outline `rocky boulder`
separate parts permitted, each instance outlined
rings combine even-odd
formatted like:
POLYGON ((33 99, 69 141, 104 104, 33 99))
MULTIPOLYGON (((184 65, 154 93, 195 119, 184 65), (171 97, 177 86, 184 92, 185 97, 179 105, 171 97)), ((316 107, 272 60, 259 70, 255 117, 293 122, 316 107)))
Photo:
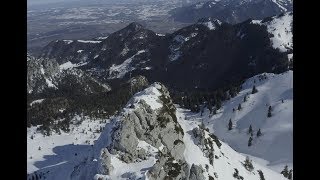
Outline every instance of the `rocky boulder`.
POLYGON ((190 175, 189 180, 205 180, 205 178, 203 174, 204 170, 201 166, 202 165, 198 166, 194 164, 193 163, 190 169, 190 175))

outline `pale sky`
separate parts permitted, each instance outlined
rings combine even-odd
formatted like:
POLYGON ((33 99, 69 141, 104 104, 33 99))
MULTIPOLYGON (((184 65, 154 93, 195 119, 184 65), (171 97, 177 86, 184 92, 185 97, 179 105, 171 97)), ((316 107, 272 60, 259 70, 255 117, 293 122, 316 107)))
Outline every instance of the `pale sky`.
MULTIPOLYGON (((61 2, 67 2, 80 1, 84 1, 82 0, 27 0, 27 4, 30 5, 38 5, 43 4, 41 5, 47 4, 61 2)), ((91 0, 86 0, 89 1, 91 0)))

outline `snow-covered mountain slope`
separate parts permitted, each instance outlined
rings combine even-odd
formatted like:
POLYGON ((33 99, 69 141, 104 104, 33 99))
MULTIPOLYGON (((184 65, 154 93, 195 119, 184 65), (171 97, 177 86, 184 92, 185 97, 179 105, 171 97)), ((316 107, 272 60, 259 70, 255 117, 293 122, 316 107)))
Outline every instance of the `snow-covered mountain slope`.
POLYGON ((111 90, 110 86, 99 81, 91 77, 85 72, 79 69, 73 67, 78 67, 84 65, 80 63, 78 64, 73 64, 69 61, 66 63, 60 65, 53 59, 41 58, 37 58, 27 55, 27 90, 29 94, 35 94, 42 93, 49 89, 53 89, 57 91, 62 88, 66 88, 66 86, 74 87, 78 86, 82 86, 81 90, 87 93, 91 93, 99 91, 106 92, 111 90))
MULTIPOLYGON (((246 158, 246 155, 241 154, 233 149, 227 144, 221 141, 221 147, 219 148, 216 143, 213 143, 214 154, 215 158, 214 158, 212 167, 210 164, 209 158, 206 158, 203 154, 205 153, 199 147, 194 144, 195 139, 196 139, 192 133, 186 133, 184 140, 186 144, 186 149, 184 153, 187 160, 188 164, 193 164, 200 165, 204 167, 209 164, 209 171, 203 173, 206 177, 211 176, 215 178, 225 180, 229 180, 235 178, 234 173, 236 168, 239 172, 239 175, 243 177, 243 179, 260 179, 259 175, 258 170, 262 171, 265 179, 272 179, 276 180, 285 179, 281 174, 279 174, 265 166, 260 163, 254 162, 254 158, 251 158, 253 161, 254 170, 249 171, 245 168, 243 164, 246 158)), ((191 132, 194 128, 198 128, 199 124, 201 126, 199 122, 192 121, 187 114, 191 113, 187 110, 178 108, 177 116, 185 132, 191 132)), ((205 137, 208 138, 210 133, 208 131, 204 130, 202 131, 205 132, 205 137)))
POLYGON ((265 21, 261 20, 253 20, 252 23, 263 25, 267 26, 267 29, 270 34, 272 34, 273 37, 270 38, 272 43, 273 48, 277 48, 282 52, 292 51, 293 49, 293 37, 292 32, 293 24, 292 26, 293 20, 293 13, 291 12, 287 12, 280 16, 276 16, 271 18, 269 18, 265 21))
POLYGON ((198 20, 197 24, 201 24, 207 27, 211 30, 214 30, 222 24, 223 23, 219 20, 217 19, 214 19, 209 17, 207 18, 202 18, 198 20))
POLYGON ((266 21, 260 25, 254 24, 255 21, 248 20, 234 25, 212 18, 202 18, 196 23, 178 30, 173 33, 160 36, 144 27, 138 23, 132 23, 126 27, 118 31, 111 34, 99 43, 84 43, 74 40, 73 41, 63 40, 54 41, 49 44, 42 50, 41 57, 46 58, 55 59, 62 69, 80 69, 85 72, 98 79, 103 80, 110 84, 114 81, 123 80, 127 80, 131 76, 142 75, 152 82, 161 82, 169 87, 173 87, 179 90, 191 90, 195 87, 214 90, 223 86, 228 82, 236 82, 263 72, 283 72, 287 70, 289 65, 290 51, 283 52, 272 46, 274 45, 285 44, 290 38, 290 33, 286 34, 285 30, 291 31, 290 27, 291 23, 281 23, 285 20, 292 19, 292 15, 289 14, 284 16, 276 16, 271 18, 270 26, 266 21), (281 35, 281 38, 277 35, 279 31, 281 35), (270 29, 266 28, 267 24, 270 29))
POLYGON ((45 136, 36 130, 38 128, 34 126, 27 129, 27 167, 28 179, 33 179, 37 174, 43 177, 38 179, 65 179, 73 170, 74 166, 83 161, 87 158, 87 153, 92 149, 92 145, 96 139, 98 139, 106 123, 108 123, 110 119, 96 119, 94 120, 87 117, 75 116, 72 121, 73 123, 70 127, 70 132, 66 133, 65 132, 59 133, 52 132, 51 136, 45 136))
POLYGON ((268 73, 255 76, 247 80, 242 86, 242 91, 235 97, 223 103, 222 108, 214 115, 210 115, 208 110, 201 114, 187 116, 187 120, 203 121, 210 131, 217 135, 223 141, 227 143, 233 148, 239 152, 258 157, 267 161, 263 163, 280 172, 286 164, 292 167, 293 157, 293 83, 293 72, 289 71, 281 74, 272 74, 268 73), (248 131, 251 124, 253 131, 253 138, 252 145, 248 147, 248 142, 251 135, 248 131), (233 129, 228 131, 228 123, 231 118, 233 129), (258 93, 251 94, 253 86, 257 87, 258 93), (271 106, 271 117, 267 117, 269 106, 271 106), (257 133, 260 128, 262 135, 257 138, 257 133), (237 110, 240 103, 241 105, 241 110, 237 110), (246 95, 246 102, 243 101, 246 95))
MULTIPOLYGON (((280 174, 252 160, 253 170, 244 165, 246 156, 235 151, 227 144, 218 140, 216 136, 208 131, 212 129, 212 124, 206 125, 209 129, 202 125, 194 118, 197 114, 192 114, 187 110, 176 108, 173 104, 166 88, 161 83, 154 83, 142 91, 135 94, 122 111, 113 118, 107 121, 103 131, 92 146, 82 143, 91 138, 95 139, 99 134, 94 138, 79 132, 84 128, 87 133, 88 128, 99 129, 105 124, 100 124, 84 120, 81 125, 74 126, 75 133, 56 135, 43 138, 36 134, 32 139, 28 137, 28 155, 36 156, 33 160, 29 160, 28 165, 29 172, 39 169, 36 173, 46 177, 46 179, 148 179, 163 179, 167 178, 178 179, 214 179, 229 180, 234 178, 239 179, 254 180, 261 179, 261 175, 267 180, 277 180, 286 179, 280 174), (41 150, 37 150, 38 146, 41 146, 41 150), (37 151, 42 152, 37 155, 37 151)), ((257 86, 259 92, 254 95, 262 94, 263 90, 261 86, 257 86)), ((244 88, 252 86, 249 79, 244 88)), ((34 134, 33 130, 29 129, 28 136, 34 134)), ((277 111, 273 110, 273 117, 277 117, 277 111)), ((263 131, 263 137, 267 137, 267 131, 263 131)), ((262 85, 264 82, 256 82, 262 85)), ((248 102, 255 98, 251 97, 248 102)), ((34 172, 30 177, 35 176, 34 172)))
POLYGON ((48 88, 52 88, 56 89, 57 88, 52 82, 53 79, 56 78, 59 72, 59 66, 57 62, 53 61, 48 61, 42 58, 35 58, 29 55, 27 55, 27 65, 28 69, 27 76, 27 89, 28 93, 38 92, 42 92, 44 89, 48 88))

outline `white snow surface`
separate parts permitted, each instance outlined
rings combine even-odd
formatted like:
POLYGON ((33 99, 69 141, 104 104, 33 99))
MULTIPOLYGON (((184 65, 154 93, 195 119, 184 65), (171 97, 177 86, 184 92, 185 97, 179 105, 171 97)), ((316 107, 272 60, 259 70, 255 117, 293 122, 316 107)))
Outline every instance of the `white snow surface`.
POLYGON ((63 40, 65 43, 70 44, 74 41, 72 40, 63 40))
MULTIPOLYGON (((215 24, 211 21, 211 18, 209 21, 205 22, 198 23, 201 24, 209 28, 209 30, 215 30, 217 28, 215 24)), ((220 20, 216 19, 215 22, 219 24, 217 25, 221 25, 222 23, 220 20)))
POLYGON ((59 68, 60 66, 60 70, 64 70, 69 69, 76 67, 79 67, 87 64, 89 62, 83 62, 75 64, 74 64, 69 61, 65 63, 60 65, 59 68))
POLYGON ((215 27, 211 21, 207 22, 203 24, 206 25, 210 30, 214 30, 215 28, 215 27))
POLYGON ((98 40, 103 40, 108 38, 108 36, 105 36, 96 38, 98 40))
MULTIPOLYGON (((205 170, 205 164, 209 165, 209 171, 204 171, 205 180, 210 175, 216 179, 225 180, 231 180, 236 167, 245 180, 260 180, 257 170, 262 170, 266 180, 286 180, 278 171, 283 169, 284 165, 292 161, 292 70, 279 75, 271 74, 253 77, 244 82, 242 91, 237 96, 223 103, 222 109, 215 115, 210 118, 207 109, 202 116, 178 107, 176 113, 178 121, 184 131, 183 141, 186 147, 184 154, 185 160, 191 166, 192 164, 201 165, 205 170), (195 143, 191 130, 198 126, 202 121, 211 132, 218 136, 222 145, 219 149, 215 142, 213 144, 215 158, 213 166, 209 164, 209 160, 195 143), (246 132, 251 123, 256 134, 257 128, 261 128, 263 135, 258 138, 254 137, 253 146, 247 148, 248 136, 246 132), (245 159, 247 153, 253 161, 254 170, 250 173, 242 164, 245 159), (243 103, 243 95, 251 90, 254 83, 259 91, 255 94, 250 94, 247 101, 243 103), (234 123, 234 129, 230 131, 226 130, 230 116, 234 123), (273 109, 271 118, 267 118, 267 110, 266 103, 271 105, 273 109), (237 106, 240 101, 242 105, 242 110, 233 113, 232 108, 237 106), (260 81, 259 77, 268 77, 260 81)), ((85 119, 81 124, 80 117, 74 119, 70 133, 54 134, 48 137, 44 137, 35 131, 36 127, 28 128, 28 158, 28 173, 39 169, 43 172, 51 171, 46 175, 48 180, 71 179, 94 179, 130 179, 130 177, 145 179, 149 168, 153 166, 156 161, 155 153, 164 147, 155 148, 143 141, 139 141, 138 147, 147 150, 151 155, 147 160, 126 164, 119 160, 116 155, 111 155, 111 163, 114 169, 109 176, 99 174, 98 166, 100 151, 112 142, 111 131, 122 118, 137 107, 140 100, 144 100, 153 110, 159 110, 162 106, 159 96, 163 95, 160 91, 162 84, 154 83, 147 88, 135 94, 120 113, 116 116, 105 122, 95 120, 85 119), (102 133, 94 132, 104 126, 102 133), (135 104, 133 109, 131 104, 135 104), (37 150, 40 145, 41 150, 37 150), (34 135, 33 140, 30 136, 34 135), (91 128, 92 132, 87 130, 91 128)), ((206 137, 210 135, 206 131, 206 137)))
POLYGON ((87 40, 77 40, 78 42, 85 43, 100 43, 103 41, 99 41, 87 40))
POLYGON ((44 99, 37 99, 39 100, 35 100, 30 103, 30 107, 31 106, 38 103, 42 103, 44 99))
POLYGON ((139 92, 133 96, 133 97, 128 103, 126 107, 127 108, 129 108, 131 104, 133 104, 137 103, 141 100, 144 100, 149 106, 150 104, 151 109, 156 110, 161 108, 162 106, 162 104, 159 98, 162 94, 159 90, 160 88, 161 90, 161 85, 157 83, 153 83, 152 85, 140 92, 139 92))
POLYGON ((99 138, 100 134, 101 133, 96 130, 100 130, 100 127, 104 127, 110 121, 106 119, 93 120, 86 117, 76 116, 73 120, 74 124, 70 124, 70 132, 66 133, 62 132, 61 134, 54 133, 50 136, 44 136, 40 133, 36 131, 37 127, 27 128, 27 172, 31 173, 38 170, 45 172, 50 171, 48 175, 47 174, 48 179, 68 179, 67 177, 72 173, 74 166, 75 166, 86 159, 88 155, 88 152, 92 149, 91 145, 95 140, 99 138), (76 122, 81 119, 85 119, 78 126, 76 122), (38 150, 40 146, 41 150, 38 150), (30 137, 33 136, 33 139, 30 137))
POLYGON ((286 13, 285 15, 279 18, 277 18, 272 21, 267 23, 268 31, 268 32, 273 34, 275 36, 271 38, 272 44, 274 48, 278 48, 281 50, 279 51, 286 52, 288 48, 289 49, 292 49, 293 45, 292 36, 291 26, 292 22, 292 15, 289 15, 289 13, 286 13))
MULTIPOLYGON (((214 166, 209 165, 209 171, 204 173, 205 179, 207 180, 209 175, 214 176, 215 172, 221 180, 228 180, 233 179, 234 168, 238 169, 241 176, 248 180, 256 180, 260 178, 256 170, 262 170, 266 179, 285 180, 285 178, 279 173, 272 170, 261 164, 253 162, 254 170, 251 172, 247 171, 242 164, 244 161, 246 156, 235 151, 226 144, 222 142, 221 150, 214 142, 215 155, 219 156, 219 159, 214 159, 214 166)), ((130 177, 134 179, 147 179, 146 174, 149 168, 153 166, 156 161, 155 155, 157 151, 161 151, 164 146, 160 146, 158 149, 143 141, 139 141, 138 148, 144 148, 153 155, 146 160, 144 160, 139 162, 126 164, 122 162, 115 156, 111 154, 111 163, 114 167, 114 170, 108 175, 97 174, 93 175, 96 179, 100 178, 105 179, 130 179, 130 177)), ((185 133, 183 140, 186 146, 184 154, 186 160, 190 167, 192 164, 201 165, 204 169, 206 164, 210 164, 208 158, 204 157, 200 148, 194 144, 194 140, 190 132, 193 128, 197 127, 200 123, 199 121, 194 121, 191 117, 195 115, 188 110, 178 108, 176 114, 178 121, 185 133)), ((114 120, 120 120, 119 118, 124 115, 133 110, 129 105, 138 103, 141 99, 145 100, 147 104, 149 104, 153 110, 159 109, 162 106, 159 100, 161 84, 155 83, 149 87, 142 91, 134 95, 134 96, 128 103, 121 114, 114 120)), ((94 146, 98 149, 100 147, 105 147, 112 142, 101 136, 98 145, 94 146)), ((110 131, 111 127, 105 129, 104 134, 110 138, 110 131)), ((207 132, 206 136, 208 136, 207 132)), ((98 150, 97 154, 99 154, 98 150)))
POLYGON ((132 68, 131 63, 134 58, 134 57, 138 55, 146 52, 146 50, 141 50, 129 58, 125 60, 122 64, 117 65, 113 64, 109 69, 109 79, 121 78, 125 76, 125 74, 135 69, 135 67, 133 67, 132 68))
POLYGON ((263 75, 258 75, 247 80, 242 86, 242 90, 236 97, 232 98, 228 101, 224 102, 222 107, 217 114, 210 117, 208 109, 204 111, 202 118, 199 114, 189 117, 197 121, 203 121, 210 131, 217 135, 219 139, 229 144, 231 147, 240 152, 261 158, 268 161, 268 166, 277 166, 282 165, 282 170, 285 164, 292 166, 293 160, 293 71, 288 71, 284 73, 276 75, 267 73, 263 75), (248 148, 248 140, 250 136, 247 133, 250 125, 252 125, 253 131, 253 145, 248 148), (228 123, 231 117, 233 124, 233 129, 228 132, 228 123), (267 116, 269 104, 272 108, 272 115, 269 119, 267 116), (253 85, 255 85, 258 91, 256 94, 251 94, 253 85), (263 136, 258 137, 255 135, 260 127, 263 136), (244 97, 247 93, 249 94, 246 102, 243 102, 244 97), (239 103, 241 103, 242 108, 239 112, 237 108, 239 103), (259 80, 259 77, 263 77, 264 75, 266 79, 259 80), (237 110, 233 113, 233 108, 237 110))
POLYGON ((47 78, 45 78, 46 84, 47 82, 48 87, 51 87, 57 89, 57 87, 53 84, 51 79, 47 78))
MULTIPOLYGON (((244 179, 249 180, 255 180, 259 179, 259 174, 258 176, 257 170, 262 170, 264 175, 265 179, 280 180, 285 180, 285 178, 279 173, 272 170, 267 167, 253 161, 252 162, 254 169, 252 172, 250 172, 244 168, 243 163, 246 157, 246 156, 239 153, 232 149, 229 145, 225 143, 220 141, 222 144, 219 150, 218 146, 213 142, 214 154, 218 156, 218 159, 215 158, 213 162, 213 166, 209 164, 209 159, 203 156, 203 152, 201 150, 198 146, 194 144, 193 138, 191 134, 192 129, 198 126, 201 122, 193 121, 190 117, 195 115, 188 110, 177 108, 177 117, 180 124, 185 133, 184 141, 186 148, 184 154, 186 160, 189 165, 195 164, 196 165, 201 165, 204 170, 207 163, 209 166, 209 171, 203 173, 206 179, 208 179, 208 175, 215 177, 214 174, 215 172, 220 180, 229 180, 234 179, 233 174, 235 172, 235 168, 239 170, 239 175, 243 176, 244 179), (184 119, 187 118, 187 120, 184 119)), ((208 135, 206 132, 206 138, 208 135)))
POLYGON ((274 36, 271 39, 272 44, 273 48, 277 48, 282 52, 287 52, 290 48, 292 51, 293 47, 293 41, 292 39, 293 35, 291 29, 292 31, 293 16, 289 14, 293 12, 288 12, 283 15, 285 16, 277 17, 273 17, 273 21, 261 23, 261 20, 252 20, 251 23, 260 25, 264 25, 267 26, 267 31, 274 36))
POLYGON ((144 178, 148 168, 152 167, 156 162, 156 157, 155 159, 156 154, 159 150, 144 141, 139 140, 138 149, 144 149, 148 152, 152 154, 153 155, 146 160, 140 162, 132 163, 125 163, 118 159, 116 156, 112 155, 111 160, 111 162, 114 168, 114 170, 109 176, 110 179, 130 179, 130 177, 134 177, 134 179, 144 178))
POLYGON ((156 33, 157 36, 165 36, 165 35, 160 33, 156 33))

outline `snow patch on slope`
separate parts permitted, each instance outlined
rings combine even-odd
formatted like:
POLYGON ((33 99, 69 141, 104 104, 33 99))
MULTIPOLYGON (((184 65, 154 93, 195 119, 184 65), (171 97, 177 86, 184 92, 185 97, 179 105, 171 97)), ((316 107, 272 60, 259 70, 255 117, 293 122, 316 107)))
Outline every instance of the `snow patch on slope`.
POLYGON ((162 94, 159 90, 160 88, 161 90, 161 85, 158 83, 153 83, 152 85, 140 92, 139 92, 133 96, 133 97, 128 103, 126 107, 126 108, 130 108, 130 105, 133 104, 137 103, 141 100, 144 100, 149 106, 150 104, 151 109, 155 110, 159 109, 163 106, 162 103, 159 98, 162 94))
POLYGON ((262 23, 262 21, 260 20, 252 20, 251 23, 254 24, 263 25, 267 26, 267 30, 269 33, 273 35, 274 36, 270 38, 272 43, 273 48, 277 49, 277 48, 282 52, 286 52, 293 49, 293 43, 292 36, 293 38, 292 31, 292 25, 293 21, 292 12, 288 12, 283 15, 284 16, 279 17, 275 17, 270 21, 262 23))
POLYGON ((100 43, 103 41, 99 41, 87 40, 77 40, 78 42, 83 43, 100 43))
POLYGON ((39 100, 35 100, 30 103, 30 107, 31 106, 38 103, 42 103, 44 99, 37 99, 39 100))
POLYGON ((51 87, 57 89, 57 88, 53 83, 51 79, 47 78, 45 78, 46 84, 47 82, 48 87, 51 87))
POLYGON ((60 70, 64 70, 69 69, 76 67, 78 67, 86 65, 88 62, 85 62, 74 64, 69 61, 65 63, 60 65, 59 68, 60 66, 60 70))
POLYGON ((135 69, 134 67, 130 66, 132 61, 134 58, 134 57, 138 55, 146 52, 146 50, 140 50, 134 55, 129 58, 122 63, 123 64, 117 65, 113 64, 109 69, 109 79, 121 78, 125 76, 126 73, 131 71, 135 69))
POLYGON ((200 24, 205 26, 209 28, 209 30, 214 30, 223 23, 221 21, 217 19, 208 18, 206 19, 199 20, 198 24, 200 24))
POLYGON ((247 80, 242 86, 242 91, 235 97, 223 103, 222 109, 216 115, 210 116, 208 110, 205 111, 202 118, 199 113, 197 116, 192 117, 192 119, 199 119, 196 121, 203 121, 210 131, 217 135, 221 140, 227 143, 233 148, 239 152, 252 155, 269 161, 268 165, 273 166, 280 164, 292 164, 293 160, 293 71, 290 71, 280 74, 265 73, 265 74, 255 76, 247 80), (252 125, 254 137, 253 137, 252 146, 248 147, 248 140, 250 136, 247 132, 250 125, 252 125), (234 128, 229 132, 227 126, 230 119, 232 120, 234 128), (267 115, 269 106, 272 106, 272 116, 268 118, 267 115), (253 85, 255 85, 258 91, 256 94, 251 94, 253 85), (258 137, 255 135, 260 127, 263 136, 258 137), (233 109, 236 109, 241 102, 242 110, 233 112, 233 109), (244 96, 247 95, 247 101, 243 102, 244 96))
POLYGON ((62 41, 68 44, 70 44, 74 41, 72 40, 64 40, 62 41))
POLYGON ((63 132, 60 134, 53 132, 51 136, 44 136, 39 132, 36 131, 37 127, 34 126, 30 128, 27 128, 27 172, 31 173, 38 170, 43 170, 45 173, 48 169, 52 175, 50 179, 67 179, 68 175, 72 172, 74 167, 88 156, 88 152, 93 147, 89 146, 98 138, 100 134, 99 130, 105 126, 110 121, 106 119, 93 120, 86 117, 75 116, 72 121, 76 124, 70 124, 70 132, 68 133, 63 132), (83 120, 82 122, 79 120, 83 120))
POLYGON ((292 34, 291 28, 292 30, 292 15, 289 15, 289 13, 286 13, 285 15, 279 18, 276 18, 270 22, 267 23, 268 31, 270 33, 274 35, 275 36, 271 38, 272 44, 274 48, 279 48, 281 52, 285 52, 289 49, 292 49, 293 47, 292 34))

